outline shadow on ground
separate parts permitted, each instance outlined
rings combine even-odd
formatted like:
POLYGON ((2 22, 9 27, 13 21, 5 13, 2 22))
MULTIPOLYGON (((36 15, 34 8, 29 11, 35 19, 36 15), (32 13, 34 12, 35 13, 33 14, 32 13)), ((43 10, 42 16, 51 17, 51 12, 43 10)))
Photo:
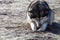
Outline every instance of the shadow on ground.
POLYGON ((60 23, 58 23, 54 22, 53 25, 52 25, 49 27, 48 25, 47 30, 49 32, 53 32, 51 33, 58 34, 59 36, 60 32, 60 23))

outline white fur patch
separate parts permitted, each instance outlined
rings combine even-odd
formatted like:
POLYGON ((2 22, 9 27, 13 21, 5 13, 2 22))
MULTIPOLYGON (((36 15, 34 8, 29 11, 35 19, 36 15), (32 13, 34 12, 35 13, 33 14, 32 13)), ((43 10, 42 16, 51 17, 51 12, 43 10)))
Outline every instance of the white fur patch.
POLYGON ((30 25, 32 30, 35 31, 37 30, 37 27, 35 23, 31 22, 30 25))

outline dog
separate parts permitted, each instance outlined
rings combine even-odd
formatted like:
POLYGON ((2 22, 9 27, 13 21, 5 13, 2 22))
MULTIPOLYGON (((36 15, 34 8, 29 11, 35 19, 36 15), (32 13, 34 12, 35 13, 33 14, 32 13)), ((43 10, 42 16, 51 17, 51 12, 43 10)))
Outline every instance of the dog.
POLYGON ((54 13, 50 7, 49 6, 47 2, 46 1, 42 1, 38 0, 36 1, 32 1, 29 5, 27 11, 27 20, 31 27, 32 31, 45 31, 47 27, 47 25, 52 25, 52 24, 54 20, 54 13))

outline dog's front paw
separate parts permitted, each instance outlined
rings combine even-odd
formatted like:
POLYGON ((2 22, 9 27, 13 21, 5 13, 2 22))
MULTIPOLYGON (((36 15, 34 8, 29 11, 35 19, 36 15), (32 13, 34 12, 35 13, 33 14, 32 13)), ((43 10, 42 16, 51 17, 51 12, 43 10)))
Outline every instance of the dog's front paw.
POLYGON ((30 24, 32 31, 37 31, 37 27, 35 23, 31 22, 30 24))
POLYGON ((44 23, 44 25, 43 23, 40 29, 37 30, 39 31, 43 31, 44 32, 46 30, 48 23, 44 23))
POLYGON ((45 32, 45 30, 44 30, 40 28, 41 29, 39 29, 36 31, 45 32))

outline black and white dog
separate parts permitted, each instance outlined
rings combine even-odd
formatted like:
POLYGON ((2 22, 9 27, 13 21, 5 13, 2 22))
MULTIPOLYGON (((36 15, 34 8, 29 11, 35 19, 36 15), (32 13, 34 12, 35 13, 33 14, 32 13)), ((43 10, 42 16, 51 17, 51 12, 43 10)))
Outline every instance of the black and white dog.
POLYGON ((42 1, 36 0, 38 1, 32 1, 28 7, 27 12, 28 10, 27 16, 27 20, 30 25, 32 30, 34 31, 38 31, 36 30, 41 31, 45 31, 47 27, 47 25, 52 25, 52 24, 54 20, 54 13, 50 8, 46 1, 42 1), (36 29, 39 27, 40 27, 40 29, 36 29))

